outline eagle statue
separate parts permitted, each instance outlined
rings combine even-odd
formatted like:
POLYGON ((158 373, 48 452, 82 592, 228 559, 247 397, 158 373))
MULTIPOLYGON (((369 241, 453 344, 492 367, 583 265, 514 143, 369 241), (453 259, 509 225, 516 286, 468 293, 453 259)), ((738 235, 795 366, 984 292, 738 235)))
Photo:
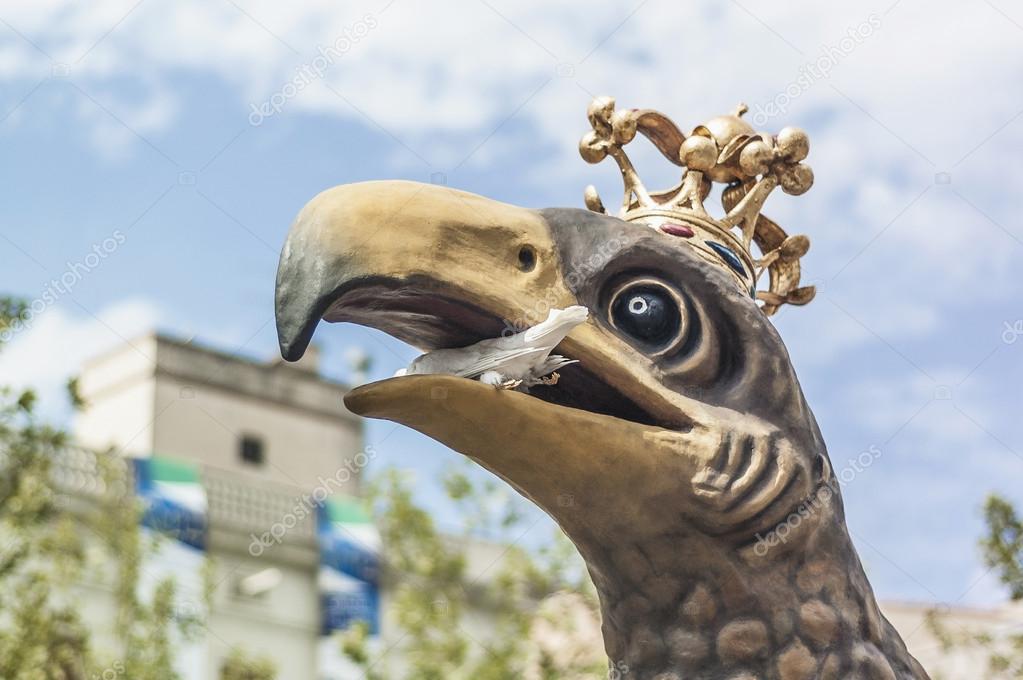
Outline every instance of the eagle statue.
POLYGON ((684 132, 662 113, 643 109, 616 110, 613 98, 599 97, 587 109, 591 128, 579 145, 584 160, 594 163, 611 156, 621 170, 625 191, 621 211, 610 215, 592 186, 584 194, 586 208, 525 209, 443 186, 402 181, 380 181, 337 186, 313 198, 296 217, 281 254, 276 287, 277 330, 284 359, 299 360, 320 320, 367 325, 424 350, 459 348, 535 326, 556 310, 582 306, 589 312, 558 345, 561 381, 538 381, 526 391, 443 373, 406 374, 355 388, 344 399, 353 413, 408 425, 459 452, 500 477, 552 517, 578 548, 599 595, 605 651, 612 665, 636 680, 895 680, 928 678, 881 612, 847 531, 840 491, 819 429, 802 393, 786 350, 769 318, 781 305, 809 303, 815 289, 800 285, 799 259, 810 246, 805 236, 789 236, 760 210, 773 188, 798 196, 812 185, 807 134, 792 126, 773 134, 755 131, 742 117, 745 107, 684 132), (682 180, 670 189, 652 193, 643 185, 624 149, 639 133, 682 170, 682 180), (725 214, 713 217, 703 205, 717 182, 725 214))

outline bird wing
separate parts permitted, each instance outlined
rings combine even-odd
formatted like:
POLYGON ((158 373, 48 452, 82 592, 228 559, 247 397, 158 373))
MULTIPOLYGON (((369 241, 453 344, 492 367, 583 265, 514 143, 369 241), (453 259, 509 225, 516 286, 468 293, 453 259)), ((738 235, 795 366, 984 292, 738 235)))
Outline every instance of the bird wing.
POLYGON ((461 377, 474 378, 487 371, 494 370, 499 372, 513 362, 519 360, 523 360, 527 363, 540 360, 549 352, 549 348, 542 347, 538 348, 530 348, 526 347, 507 350, 498 350, 482 355, 468 365, 460 366, 454 374, 461 377))
POLYGON ((552 309, 546 320, 528 329, 520 335, 525 344, 534 346, 543 345, 551 349, 559 343, 576 326, 586 321, 588 314, 587 308, 579 305, 575 305, 564 309, 552 309))
POLYGON ((416 357, 406 370, 406 374, 445 374, 474 378, 489 370, 493 370, 516 377, 528 374, 545 375, 565 363, 552 364, 553 368, 537 374, 554 348, 575 327, 586 320, 589 311, 584 307, 576 305, 563 309, 551 309, 546 320, 520 333, 483 340, 467 347, 435 350, 416 357))

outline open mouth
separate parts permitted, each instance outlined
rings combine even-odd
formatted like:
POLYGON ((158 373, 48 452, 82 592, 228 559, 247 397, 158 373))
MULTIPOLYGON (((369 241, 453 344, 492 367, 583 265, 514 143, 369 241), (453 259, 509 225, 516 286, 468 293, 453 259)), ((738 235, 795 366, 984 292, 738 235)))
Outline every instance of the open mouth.
MULTIPOLYGON (((484 340, 525 329, 468 302, 446 295, 430 280, 397 280, 378 278, 352 282, 338 293, 321 317, 328 322, 350 322, 380 330, 395 338, 422 350, 463 347, 484 340)), ((599 377, 598 368, 579 362, 559 369, 561 380, 554 386, 539 385, 529 388, 529 394, 546 402, 647 425, 666 426, 599 377)), ((575 359, 559 345, 553 352, 575 359)), ((359 389, 372 389, 372 384, 359 389)))

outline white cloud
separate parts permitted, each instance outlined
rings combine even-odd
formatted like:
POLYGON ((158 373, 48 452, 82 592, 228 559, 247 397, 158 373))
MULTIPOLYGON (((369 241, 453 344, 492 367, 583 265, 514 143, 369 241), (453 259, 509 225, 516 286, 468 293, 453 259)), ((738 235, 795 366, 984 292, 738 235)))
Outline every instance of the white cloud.
MULTIPOLYGON (((518 2, 423 3, 406 0, 341 3, 325 0, 298 3, 183 0, 172 4, 113 0, 83 5, 65 0, 9 0, 3 19, 23 35, 0 46, 0 78, 34 80, 51 71, 51 60, 66 64, 71 78, 144 136, 167 129, 188 104, 174 81, 182 73, 211 75, 237 94, 239 123, 277 95, 284 115, 329 114, 388 130, 414 151, 389 146, 395 168, 445 172, 456 185, 453 168, 500 167, 508 155, 532 148, 540 156, 516 182, 524 186, 580 187, 594 181, 608 204, 618 203, 619 175, 611 165, 586 166, 574 147, 587 126, 583 114, 591 94, 613 93, 622 106, 649 106, 669 112, 685 128, 731 108, 742 98, 754 107, 783 100, 785 111, 764 123, 770 130, 796 121, 811 129, 816 186, 805 197, 773 197, 766 211, 792 232, 809 232, 815 245, 806 261, 807 276, 867 327, 819 302, 816 322, 826 337, 814 345, 818 362, 873 340, 875 333, 894 343, 935 330, 944 304, 996 300, 1012 287, 1020 243, 1002 229, 1015 229, 1009 197, 998 193, 1014 163, 1007 150, 1023 144, 1023 118, 1006 126, 1023 106, 1016 90, 991 84, 1013 82, 1023 60, 1018 49, 1018 28, 987 5, 965 15, 955 3, 902 2, 875 7, 760 2, 683 4, 652 0, 627 7, 532 0, 518 2), (316 78, 307 70, 331 45, 338 49, 316 78), (805 79, 807 65, 830 59, 829 75, 805 79), (952 185, 934 184, 938 172, 951 172, 952 185), (870 34, 853 41, 848 35, 867 24, 870 34)), ((81 97, 78 109, 97 147, 111 157, 138 140, 93 103, 81 97)), ((643 174, 669 183, 671 170, 649 149, 637 153, 643 174)), ((567 200, 579 204, 580 191, 566 191, 567 200)))
POLYGON ((17 333, 11 341, 0 349, 0 375, 4 375, 4 384, 18 389, 33 388, 39 397, 40 415, 54 422, 65 422, 69 412, 66 395, 66 381, 79 372, 84 361, 154 329, 160 316, 157 306, 144 299, 127 299, 102 308, 94 316, 84 312, 72 314, 60 306, 50 308, 34 318, 30 326, 17 333))
MULTIPOLYGON (((261 0, 245 3, 182 1, 171 5, 114 0, 83 5, 65 0, 12 0, 5 4, 5 20, 59 61, 69 64, 72 75, 94 80, 195 68, 232 82, 255 104, 292 78, 295 70, 369 14, 378 24, 330 67, 325 80, 381 125, 405 132, 485 130, 504 119, 550 78, 556 79, 518 113, 534 123, 546 141, 560 142, 583 121, 579 106, 592 92, 614 91, 625 105, 651 105, 676 114, 686 124, 731 108, 739 96, 751 103, 769 101, 799 76, 801 67, 842 44, 849 30, 875 16, 879 27, 840 59, 828 79, 818 79, 791 103, 788 119, 839 105, 841 119, 827 124, 848 144, 861 135, 883 139, 899 157, 907 150, 898 135, 939 164, 951 165, 1019 107, 1011 88, 991 88, 988 82, 1010 82, 1019 65, 1016 28, 993 10, 965 14, 955 5, 901 3, 888 14, 862 6, 838 8, 817 3, 747 3, 684 5, 654 0, 630 7, 540 2, 415 3, 411 1, 339 3, 322 0, 293 4, 261 0), (832 84, 887 124, 896 134, 887 132, 832 89, 832 84), (571 78, 558 78, 558 65, 571 69, 571 78)), ((361 115, 326 88, 311 88, 295 101, 296 107, 357 118, 361 115)), ((37 64, 46 58, 25 41, 9 40, 2 63, 37 64)))
MULTIPOLYGON (((766 127, 804 120, 811 125, 817 185, 806 197, 773 199, 767 210, 793 231, 809 231, 816 244, 807 261, 809 275, 825 285, 853 258, 845 277, 855 276, 862 297, 873 301, 868 326, 888 339, 930 331, 943 301, 1003 294, 1004 287, 966 287, 980 272, 1003 281, 1012 276, 1018 244, 983 215, 1007 224, 1008 211, 987 188, 1005 184, 1006 148, 1023 139, 1023 123, 1002 128, 1023 105, 1014 89, 990 84, 1011 82, 1020 66, 1017 28, 991 7, 964 14, 956 4, 900 2, 891 9, 809 3, 707 3, 697 6, 654 0, 629 7, 540 2, 417 3, 412 1, 339 3, 326 0, 291 4, 262 0, 241 3, 189 0, 168 4, 113 0, 83 5, 65 0, 15 0, 5 3, 4 20, 21 33, 0 47, 0 77, 36 79, 57 61, 68 65, 69 75, 142 135, 171 126, 182 107, 172 77, 188 70, 214 75, 238 91, 240 119, 284 88, 329 45, 345 44, 323 73, 285 102, 286 113, 324 112, 383 127, 397 135, 438 170, 449 170, 471 155, 467 165, 499 166, 507 152, 523 143, 550 153, 520 181, 578 186, 594 179, 609 203, 617 202, 617 174, 612 167, 591 168, 578 160, 574 144, 585 128, 583 112, 591 93, 615 93, 623 106, 652 106, 669 112, 685 127, 733 107, 741 97, 754 106, 773 101, 823 56, 842 48, 827 78, 813 78, 766 127), (914 300, 913 310, 887 294, 889 290, 917 286, 926 279, 934 293, 914 300), (487 136, 511 116, 528 126, 528 140, 508 133, 487 136), (873 21, 869 36, 849 42, 848 31, 873 21), (953 185, 934 185, 934 175, 951 170, 953 185), (370 16, 372 29, 352 34, 370 16), (123 83, 130 83, 134 98, 123 95, 123 83)), ((78 104, 97 146, 111 153, 134 137, 88 100, 78 104)), ((870 337, 862 328, 833 339, 844 347, 870 337)), ((396 158, 417 165, 420 160, 396 147, 396 158)), ((644 167, 657 158, 649 152, 640 154, 644 167)))
MULTIPOLYGON (((422 3, 406 0, 342 3, 324 0, 297 3, 182 0, 174 4, 111 0, 84 5, 66 0, 8 0, 3 19, 25 37, 12 36, 0 48, 0 79, 35 81, 58 61, 68 66, 70 77, 143 135, 167 129, 186 105, 173 79, 184 72, 214 76, 238 94, 238 120, 285 88, 330 45, 344 45, 323 72, 283 102, 283 114, 327 113, 387 129, 443 173, 458 165, 496 167, 515 149, 534 148, 545 154, 516 182, 576 187, 594 180, 609 204, 617 203, 618 176, 613 166, 587 167, 574 149, 585 128, 584 110, 591 94, 614 93, 622 106, 651 106, 671 113, 684 128, 733 107, 741 97, 754 106, 778 100, 814 63, 840 50, 827 77, 812 77, 765 127, 801 122, 811 130, 817 185, 804 198, 774 197, 766 210, 791 231, 810 233, 815 245, 806 261, 807 275, 855 317, 818 302, 817 325, 822 329, 816 361, 874 340, 875 333, 892 342, 934 331, 944 304, 998 298, 1011 288, 1019 244, 993 222, 1014 229, 1009 198, 988 187, 1005 186, 1013 161, 1006 150, 1023 143, 1023 119, 1011 124, 1023 103, 1015 89, 994 84, 1012 82, 1021 65, 1017 27, 991 6, 964 14, 955 3, 903 2, 878 6, 759 2, 683 4, 652 0, 627 7, 532 0, 521 2, 422 3), (870 21, 869 35, 850 42, 847 34, 870 21), (952 185, 935 185, 935 174, 950 171, 952 185), (925 288, 923 295, 890 295, 925 288), (983 274, 987 285, 971 285, 983 274)), ((137 139, 84 98, 77 105, 98 147, 109 155, 137 139)), ((420 160, 397 146, 389 148, 397 166, 420 165, 420 160)), ((649 150, 638 154, 642 170, 661 161, 649 150)), ((648 173, 669 181, 663 167, 648 173)))
POLYGON ((1009 589, 1000 580, 997 573, 986 567, 977 566, 962 585, 964 594, 961 601, 965 604, 977 607, 995 607, 1003 604, 1009 600, 1009 589))

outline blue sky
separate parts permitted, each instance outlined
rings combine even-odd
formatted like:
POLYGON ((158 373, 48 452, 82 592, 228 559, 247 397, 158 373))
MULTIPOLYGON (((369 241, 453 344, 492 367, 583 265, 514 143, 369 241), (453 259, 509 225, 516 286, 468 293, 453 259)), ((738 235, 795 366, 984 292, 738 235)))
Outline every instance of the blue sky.
MULTIPOLYGON (((622 107, 659 107, 686 129, 745 100, 769 131, 794 123, 809 131, 816 185, 803 197, 773 196, 766 211, 789 231, 811 235, 804 277, 821 288, 816 302, 775 316, 838 469, 874 445, 882 454, 844 487, 849 524, 876 590, 884 598, 990 604, 1003 596, 976 554, 982 498, 995 490, 1023 505, 1023 309, 1019 271, 1023 234, 1018 218, 1023 95, 1017 85, 1023 61, 1023 12, 1007 1, 980 2, 967 12, 960 3, 904 0, 842 8, 806 2, 682 3, 654 0, 604 8, 585 3, 272 2, 233 0, 72 3, 11 0, 0 11, 0 173, 5 199, 0 206, 0 290, 42 300, 50 280, 78 271, 70 291, 56 296, 0 357, 0 379, 42 386, 48 414, 63 419, 57 388, 82 359, 154 326, 261 358, 275 354, 272 299, 277 253, 291 219, 310 197, 334 184, 381 178, 435 181, 525 206, 581 206, 583 186, 595 182, 607 202, 618 200, 616 170, 583 163, 575 150, 591 95, 614 94, 622 107)), ((368 431, 382 462, 413 469, 423 498, 436 503, 438 471, 456 456, 410 432, 372 423, 368 431)), ((389 375, 415 353, 376 332, 336 325, 319 331, 329 372, 345 377, 345 350, 358 345, 374 355, 376 376, 389 375)), ((653 186, 675 181, 653 151, 636 156, 642 173, 653 186)), ((438 517, 454 522, 452 511, 438 504, 438 517)))

